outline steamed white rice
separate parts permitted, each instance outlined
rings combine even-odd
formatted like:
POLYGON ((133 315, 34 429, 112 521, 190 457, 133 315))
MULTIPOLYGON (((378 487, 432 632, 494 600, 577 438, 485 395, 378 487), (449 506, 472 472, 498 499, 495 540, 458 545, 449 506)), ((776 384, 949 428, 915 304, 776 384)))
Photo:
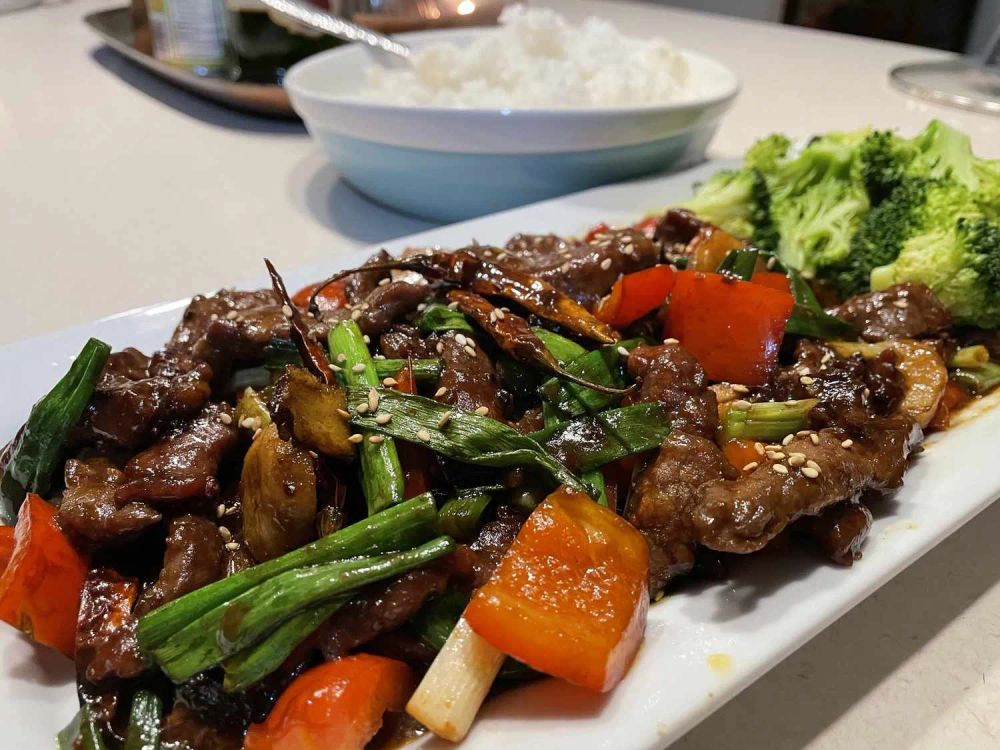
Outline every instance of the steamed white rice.
POLYGON ((577 27, 552 10, 515 5, 503 10, 499 26, 484 33, 464 49, 449 43, 434 44, 414 56, 412 70, 389 69, 376 65, 369 68, 367 86, 361 93, 364 98, 399 105, 473 108, 584 108, 668 103, 688 96, 689 72, 685 58, 668 43, 660 39, 640 40, 625 36, 604 19, 590 18, 577 27))

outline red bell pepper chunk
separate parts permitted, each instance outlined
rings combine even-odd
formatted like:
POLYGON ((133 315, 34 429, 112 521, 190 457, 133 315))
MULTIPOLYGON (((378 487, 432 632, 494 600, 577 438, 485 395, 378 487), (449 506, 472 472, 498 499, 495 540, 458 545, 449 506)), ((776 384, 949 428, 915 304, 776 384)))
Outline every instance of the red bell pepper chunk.
POLYGON ((790 293, 790 283, 787 275, 783 273, 764 271, 755 271, 750 279, 751 283, 758 284, 782 292, 790 293))
POLYGON ((645 235, 649 240, 654 238, 656 230, 660 223, 662 216, 653 214, 633 224, 633 229, 645 235))
POLYGON ((14 545, 9 561, 0 577, 0 619, 14 626, 39 643, 55 648, 69 657, 73 657, 76 626, 81 592, 88 569, 87 561, 75 550, 55 522, 55 509, 36 494, 29 494, 21 507, 14 533, 14 545))
MULTIPOLYGON (((322 311, 328 311, 338 309, 346 306, 348 302, 346 295, 346 280, 340 279, 329 284, 316 296, 316 303, 322 311)), ((300 289, 292 298, 292 303, 298 307, 304 308, 308 306, 309 300, 314 291, 318 288, 321 282, 317 282, 300 289)))
POLYGON ((474 631, 494 647, 540 671, 597 691, 609 691, 623 678, 642 640, 648 606, 648 545, 638 531, 615 512, 594 502, 589 496, 563 487, 556 491, 532 512, 491 579, 475 593, 463 616, 474 631))
POLYGON ((763 385, 776 364, 785 329, 794 304, 793 295, 758 284, 725 278, 718 274, 684 271, 677 273, 664 327, 664 336, 675 338, 697 358, 711 380, 754 385, 763 385))
POLYGON ((658 265, 640 271, 625 275, 614 283, 611 292, 600 301, 595 312, 597 318, 616 328, 623 328, 655 309, 664 303, 674 284, 674 270, 668 265, 658 265))
POLYGON ((0 576, 6 568, 12 556, 14 547, 14 536, 15 526, 2 526, 0 529, 0 576))
POLYGON ((610 228, 607 224, 602 222, 592 227, 587 233, 584 238, 584 241, 588 243, 593 242, 597 236, 608 232, 610 228))
POLYGON ((244 739, 243 750, 362 750, 379 730, 385 711, 401 711, 414 687, 413 674, 406 664, 392 659, 362 653, 325 663, 307 671, 294 680, 282 694, 263 724, 252 724, 244 739))

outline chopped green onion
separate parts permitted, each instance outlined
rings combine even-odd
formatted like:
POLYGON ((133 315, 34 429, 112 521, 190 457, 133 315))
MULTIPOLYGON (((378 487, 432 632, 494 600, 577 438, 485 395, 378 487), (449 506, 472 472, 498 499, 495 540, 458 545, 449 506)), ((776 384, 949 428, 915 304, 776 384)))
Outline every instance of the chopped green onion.
POLYGON ((809 413, 818 402, 818 399, 804 399, 799 401, 785 402, 762 402, 750 404, 748 408, 736 408, 731 406, 727 412, 723 421, 722 437, 726 440, 733 439, 747 439, 768 442, 779 440, 806 427, 809 413))
POLYGON ((272 371, 266 367, 261 366, 237 370, 233 373, 223 391, 228 394, 242 394, 247 388, 262 389, 270 385, 272 381, 272 371))
POLYGON ((1000 385, 1000 364, 989 362, 979 368, 961 368, 952 370, 950 374, 952 379, 975 395, 983 395, 1000 385))
POLYGON ((286 554, 196 590, 153 611, 140 619, 138 626, 138 638, 141 649, 147 653, 159 647, 189 623, 273 577, 304 566, 321 564, 363 555, 371 555, 409 548, 428 540, 436 533, 437 513, 435 501, 429 493, 425 493, 286 554))
POLYGON ((160 746, 162 703, 161 699, 155 694, 147 690, 140 690, 133 696, 128 727, 125 741, 122 750, 158 750, 160 746))
POLYGON ((110 346, 92 337, 86 343, 65 374, 49 392, 33 406, 26 422, 10 447, 6 464, 0 468, 2 479, 0 483, 0 525, 12 525, 27 492, 46 494, 50 488, 53 475, 62 456, 70 431, 80 419, 95 389, 97 382, 110 354, 110 346))
POLYGON ((826 340, 856 338, 858 332, 851 324, 826 312, 820 304, 808 283, 799 272, 793 269, 787 269, 791 292, 795 301, 791 316, 786 327, 788 333, 826 340))
POLYGON ((587 353, 587 349, 575 342, 561 335, 540 327, 533 327, 532 330, 562 367, 587 353))
POLYGON ((482 516, 491 501, 490 495, 486 494, 458 496, 446 502, 439 511, 439 531, 459 541, 464 541, 474 537, 478 528, 482 516))
POLYGON ((80 750, 107 750, 107 746, 104 740, 97 720, 88 704, 85 701, 81 706, 80 712, 79 739, 79 746, 80 750))
POLYGON ((423 333, 441 333, 449 331, 459 331, 467 333, 474 333, 473 327, 464 314, 443 304, 431 303, 427 307, 416 321, 416 325, 423 333))
POLYGON ((984 345, 975 345, 959 349, 953 356, 947 365, 949 369, 963 368, 966 369, 974 369, 982 367, 989 363, 990 359, 989 351, 984 345))
MULTIPOLYGON (((570 417, 596 412, 606 408, 617 401, 619 397, 614 394, 603 393, 553 376, 541 385, 539 391, 546 402, 553 405, 560 413, 570 417)), ((636 338, 620 342, 616 345, 603 347, 583 354, 565 365, 563 369, 587 381, 620 388, 623 384, 617 370, 621 357, 619 347, 629 351, 644 343, 643 339, 636 338)))
POLYGON ((751 281, 758 258, 759 251, 755 249, 734 249, 729 251, 717 269, 718 273, 746 281, 751 281))
MULTIPOLYGON (((402 359, 374 359, 375 372, 380 380, 389 377, 395 377, 407 364, 411 365, 414 378, 419 383, 434 383, 440 377, 441 369, 440 359, 432 358, 410 360, 402 359)), ((286 339, 272 339, 271 344, 264 351, 264 366, 270 371, 283 371, 286 365, 302 366, 302 360, 293 342, 286 339)))
MULTIPOLYGON (((359 445, 362 490, 365 495, 369 516, 404 500, 404 475, 394 443, 390 438, 373 442, 369 433, 361 432, 365 439, 359 445)), ((373 388, 381 385, 373 361, 359 327, 354 321, 347 320, 339 323, 329 330, 328 335, 330 358, 342 368, 342 374, 347 384, 355 388, 357 394, 354 406, 361 402, 367 403, 371 400, 367 389, 362 396, 357 387, 373 388)))
POLYGON ((379 391, 381 408, 392 417, 386 424, 379 424, 371 413, 360 414, 351 405, 358 403, 368 391, 353 385, 348 391, 352 425, 425 446, 436 452, 460 462, 493 467, 530 466, 547 475, 555 485, 566 484, 580 491, 591 491, 564 466, 547 453, 535 440, 498 421, 482 415, 453 408, 423 397, 387 390, 379 391))

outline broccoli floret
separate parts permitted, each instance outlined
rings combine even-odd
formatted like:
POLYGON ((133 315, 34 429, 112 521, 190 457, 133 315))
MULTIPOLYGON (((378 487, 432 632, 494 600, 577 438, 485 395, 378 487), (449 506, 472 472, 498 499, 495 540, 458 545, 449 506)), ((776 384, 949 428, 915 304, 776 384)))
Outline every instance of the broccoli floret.
POLYGON ((819 270, 819 276, 825 279, 844 297, 868 291, 872 269, 891 263, 898 257, 906 242, 913 236, 924 235, 953 228, 960 217, 977 218, 982 215, 969 192, 961 185, 951 180, 919 178, 905 178, 882 204, 874 208, 864 217, 850 243, 850 251, 841 262, 819 270))
POLYGON ((864 187, 872 206, 876 208, 902 181, 906 170, 917 151, 910 141, 900 137, 891 131, 876 131, 869 134, 859 146, 856 164, 856 178, 864 187))
POLYGON ((755 142, 746 153, 744 158, 746 167, 756 169, 763 173, 770 173, 774 171, 782 160, 787 154, 791 146, 791 142, 789 138, 781 134, 773 134, 755 142))
POLYGON ((919 281, 928 285, 948 308, 957 323, 989 328, 1000 327, 1000 226, 985 218, 965 218, 959 218, 953 227, 914 236, 907 240, 895 262, 875 268, 871 274, 871 288, 880 289, 905 281, 919 281))
POLYGON ((678 206, 694 212, 699 218, 719 226, 738 237, 749 237, 753 231, 752 218, 755 175, 751 169, 721 171, 713 175, 700 185, 692 198, 678 206))
POLYGON ((777 237, 777 255, 783 263, 800 271, 806 278, 814 276, 817 268, 841 262, 848 256, 852 238, 869 206, 863 190, 849 182, 829 180, 810 187, 800 194, 773 200, 770 214, 777 237))
POLYGON ((978 185, 974 192, 973 197, 977 204, 984 213, 995 221, 1000 221, 1000 160, 981 160, 977 159, 973 166, 976 177, 978 181, 978 185))
POLYGON ((974 165, 976 160, 971 147, 971 141, 967 135, 946 125, 938 120, 933 120, 924 131, 911 141, 916 152, 907 170, 908 175, 935 178, 952 178, 971 191, 975 191, 980 184, 974 165))

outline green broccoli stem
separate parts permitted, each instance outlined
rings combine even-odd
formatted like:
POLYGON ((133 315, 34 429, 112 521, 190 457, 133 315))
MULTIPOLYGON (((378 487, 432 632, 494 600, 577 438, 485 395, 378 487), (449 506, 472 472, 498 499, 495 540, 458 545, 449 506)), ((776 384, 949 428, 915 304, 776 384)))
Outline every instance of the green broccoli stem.
POLYGON ((975 395, 983 395, 1000 385, 1000 364, 988 362, 979 368, 961 368, 952 370, 950 374, 952 379, 975 395))
POLYGON ((952 356, 947 365, 949 369, 975 369, 983 367, 989 363, 990 357, 988 349, 982 345, 974 345, 967 347, 961 348, 952 356))
POLYGON ((730 406, 723 421, 722 437, 726 440, 733 439, 745 439, 772 442, 803 429, 807 425, 809 413, 819 400, 816 399, 804 399, 799 401, 785 402, 763 402, 750 404, 748 408, 738 408, 730 406))
POLYGON ((300 567, 327 563, 337 560, 410 548, 431 538, 436 532, 438 514, 435 501, 428 492, 272 560, 258 565, 199 589, 156 609, 140 619, 137 631, 140 648, 147 653, 159 647, 189 623, 271 578, 300 567))
POLYGON ((176 683, 182 682, 235 654, 260 642, 283 623, 300 613, 353 593, 364 586, 424 565, 452 551, 455 543, 447 537, 439 537, 415 549, 372 557, 340 561, 293 570, 274 577, 204 615, 183 628, 151 654, 166 675, 176 683))
MULTIPOLYGON (((404 500, 405 477, 393 439, 387 436, 377 436, 362 429, 363 440, 359 445, 362 489, 366 500, 369 516, 404 500)), ((359 327, 353 320, 346 320, 339 323, 329 330, 328 336, 330 360, 342 368, 342 375, 348 386, 377 388, 380 384, 374 363, 359 327)), ((377 405, 370 402, 366 409, 377 405)))

